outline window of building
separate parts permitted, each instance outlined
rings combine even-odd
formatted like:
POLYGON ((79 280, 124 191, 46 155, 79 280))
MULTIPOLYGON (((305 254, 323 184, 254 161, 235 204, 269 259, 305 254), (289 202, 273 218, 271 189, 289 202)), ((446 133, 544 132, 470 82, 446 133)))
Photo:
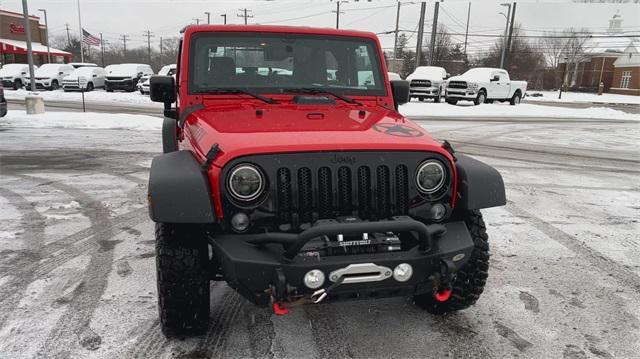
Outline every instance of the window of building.
POLYGON ((620 87, 623 88, 629 88, 629 86, 631 78, 631 71, 623 71, 622 74, 620 87))

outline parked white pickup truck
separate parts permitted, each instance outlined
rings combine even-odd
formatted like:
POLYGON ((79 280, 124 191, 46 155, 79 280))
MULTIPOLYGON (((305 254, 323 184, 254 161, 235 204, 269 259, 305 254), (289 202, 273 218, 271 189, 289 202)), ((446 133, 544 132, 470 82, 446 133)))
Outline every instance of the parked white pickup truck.
POLYGON ((426 98, 433 98, 435 103, 439 102, 446 86, 446 79, 448 78, 448 74, 444 68, 433 66, 421 66, 416 68, 414 72, 410 74, 407 78, 410 83, 410 94, 411 98, 418 98, 421 102, 426 98))
POLYGON ((462 75, 451 77, 448 82, 446 90, 446 102, 453 105, 462 100, 473 101, 475 105, 497 101, 503 102, 508 101, 513 105, 519 104, 526 91, 527 85, 526 81, 511 81, 509 75, 506 70, 495 68, 475 68, 469 70, 462 75))

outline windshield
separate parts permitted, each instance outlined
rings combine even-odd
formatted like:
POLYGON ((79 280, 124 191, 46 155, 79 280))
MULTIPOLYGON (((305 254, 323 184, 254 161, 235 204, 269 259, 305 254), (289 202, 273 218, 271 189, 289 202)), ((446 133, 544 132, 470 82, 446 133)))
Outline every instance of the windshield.
POLYGON ((54 76, 58 75, 58 73, 63 71, 63 69, 60 65, 56 64, 44 64, 35 71, 35 75, 38 76, 54 76))
POLYGON ((261 93, 279 92, 288 88, 323 88, 344 94, 365 95, 387 95, 380 69, 380 61, 375 43, 370 39, 351 37, 336 37, 295 34, 216 33, 218 34, 197 34, 191 41, 190 66, 189 89, 190 93, 206 93, 215 89, 234 88, 242 88, 261 93))

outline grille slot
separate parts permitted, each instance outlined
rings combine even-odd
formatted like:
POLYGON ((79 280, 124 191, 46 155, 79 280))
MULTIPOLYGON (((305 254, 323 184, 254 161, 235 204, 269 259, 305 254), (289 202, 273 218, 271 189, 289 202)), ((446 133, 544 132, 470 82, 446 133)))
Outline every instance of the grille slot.
POLYGON ((332 190, 332 186, 331 169, 328 167, 321 167, 318 172, 318 210, 321 218, 332 218, 332 199, 333 195, 332 190))
POLYGON ((370 169, 364 166, 358 167, 358 204, 359 210, 358 210, 360 218, 370 218, 371 214, 371 182, 370 169))
POLYGON ((396 210, 397 214, 402 215, 406 215, 408 212, 409 197, 408 190, 408 168, 404 165, 398 165, 395 170, 396 182, 396 210))
POLYGON ((312 174, 310 168, 301 168, 298 172, 298 181, 300 220, 304 223, 310 222, 312 217, 311 212, 313 209, 313 201, 312 178, 312 174))
POLYGON ((389 216, 391 211, 390 210, 391 199, 390 198, 390 184, 389 168, 386 166, 378 166, 376 170, 376 196, 377 212, 378 218, 385 218, 389 216))
POLYGON ((352 215, 352 190, 351 169, 343 166, 338 169, 338 210, 341 215, 352 215))
POLYGON ((291 176, 289 168, 280 168, 277 173, 277 196, 280 220, 284 222, 288 221, 290 219, 292 199, 291 196, 291 176))
POLYGON ((410 87, 431 87, 431 81, 429 80, 412 80, 410 84, 410 87))

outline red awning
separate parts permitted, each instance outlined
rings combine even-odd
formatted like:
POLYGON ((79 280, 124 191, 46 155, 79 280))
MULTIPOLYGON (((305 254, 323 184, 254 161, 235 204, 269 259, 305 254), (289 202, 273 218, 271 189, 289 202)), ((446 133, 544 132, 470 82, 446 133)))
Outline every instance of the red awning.
MULTIPOLYGON (((0 39, 0 53, 9 54, 27 54, 27 47, 26 42, 22 41, 13 40, 5 39, 0 39)), ((32 46, 32 50, 33 54, 40 55, 47 55, 47 46, 33 41, 32 46)), ((56 56, 71 57, 72 53, 61 50, 53 48, 50 48, 50 52, 52 56, 56 56)))

